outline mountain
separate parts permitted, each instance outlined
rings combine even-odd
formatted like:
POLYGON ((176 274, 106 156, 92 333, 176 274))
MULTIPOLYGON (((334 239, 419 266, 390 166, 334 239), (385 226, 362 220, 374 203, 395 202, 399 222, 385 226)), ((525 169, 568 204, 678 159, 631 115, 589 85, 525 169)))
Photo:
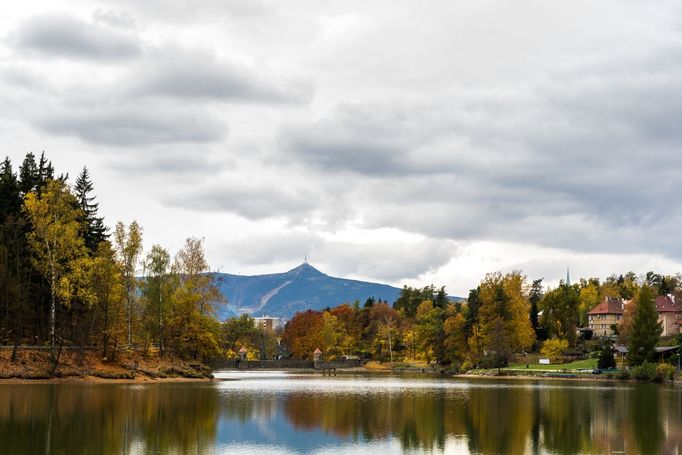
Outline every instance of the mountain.
POLYGON ((372 297, 393 303, 399 296, 401 290, 388 285, 333 277, 326 275, 307 263, 304 263, 284 273, 248 276, 219 273, 214 273, 214 282, 228 301, 227 307, 220 310, 218 316, 220 320, 244 313, 248 313, 254 316, 269 315, 290 319, 296 312, 311 309, 318 310, 358 300, 363 304, 367 298, 372 297))

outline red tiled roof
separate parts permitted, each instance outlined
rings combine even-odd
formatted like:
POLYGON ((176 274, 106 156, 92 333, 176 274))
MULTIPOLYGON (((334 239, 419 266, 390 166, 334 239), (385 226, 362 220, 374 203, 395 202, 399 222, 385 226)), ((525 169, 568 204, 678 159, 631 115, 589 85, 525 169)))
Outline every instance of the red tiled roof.
POLYGON ((669 295, 656 297, 656 308, 659 313, 665 312, 669 312, 678 313, 682 312, 682 305, 669 295))
POLYGON ((589 310, 588 314, 623 314, 623 301, 620 299, 607 297, 600 303, 590 311, 589 310))

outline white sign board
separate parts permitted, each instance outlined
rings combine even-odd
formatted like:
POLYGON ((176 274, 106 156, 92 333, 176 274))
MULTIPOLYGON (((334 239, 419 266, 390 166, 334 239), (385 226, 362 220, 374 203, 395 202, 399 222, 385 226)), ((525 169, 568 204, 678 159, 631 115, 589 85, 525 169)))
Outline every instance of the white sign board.
POLYGON ((539 360, 539 364, 548 365, 550 364, 550 359, 544 358, 540 358, 539 360))

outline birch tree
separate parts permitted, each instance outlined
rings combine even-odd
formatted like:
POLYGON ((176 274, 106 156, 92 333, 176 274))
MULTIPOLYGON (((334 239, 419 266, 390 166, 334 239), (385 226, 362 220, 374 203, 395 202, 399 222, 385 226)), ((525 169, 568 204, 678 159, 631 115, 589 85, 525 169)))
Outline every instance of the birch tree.
POLYGON ((57 301, 68 303, 72 290, 69 284, 69 274, 80 259, 86 256, 86 252, 83 240, 79 233, 80 226, 78 221, 81 215, 74 196, 70 192, 67 186, 61 181, 50 180, 40 195, 33 191, 25 196, 24 209, 33 228, 27 235, 28 242, 31 249, 34 266, 48 280, 51 296, 49 318, 49 335, 52 354, 54 359, 56 316, 57 301))
POLYGON ((125 225, 121 222, 117 223, 114 234, 115 246, 126 293, 127 324, 128 334, 128 344, 132 346, 133 342, 133 324, 136 280, 136 269, 139 257, 142 251, 142 229, 135 220, 129 226, 127 231, 125 225))

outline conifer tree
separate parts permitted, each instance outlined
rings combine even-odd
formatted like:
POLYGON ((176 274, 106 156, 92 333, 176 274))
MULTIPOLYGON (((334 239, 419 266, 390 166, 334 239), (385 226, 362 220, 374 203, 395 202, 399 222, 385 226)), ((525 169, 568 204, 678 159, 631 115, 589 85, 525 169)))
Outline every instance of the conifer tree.
POLYGON ((28 152, 19 168, 19 183, 21 194, 25 195, 33 191, 38 187, 40 180, 40 174, 36 163, 34 153, 28 152))
POLYGON ((542 284, 543 278, 533 281, 530 292, 529 296, 530 310, 529 316, 531 324, 533 328, 537 335, 539 323, 538 318, 538 305, 542 298, 542 284))
POLYGON ((658 314, 655 304, 655 292, 650 286, 644 285, 640 289, 635 300, 635 313, 630 334, 629 359, 630 365, 634 366, 639 365, 646 361, 655 361, 656 354, 655 347, 660 338, 662 331, 662 327, 658 322, 658 314))
POLYGON ((19 215, 21 207, 21 199, 19 189, 19 184, 16 176, 13 172, 10 159, 7 156, 0 166, 0 224, 4 223, 6 217, 10 215, 19 215))
POLYGON ((82 216, 83 234, 86 246, 90 252, 95 252, 99 244, 108 238, 107 230, 102 217, 97 216, 99 205, 95 200, 95 196, 90 196, 93 189, 93 185, 86 166, 83 169, 78 177, 74 188, 79 207, 82 212, 82 216))

